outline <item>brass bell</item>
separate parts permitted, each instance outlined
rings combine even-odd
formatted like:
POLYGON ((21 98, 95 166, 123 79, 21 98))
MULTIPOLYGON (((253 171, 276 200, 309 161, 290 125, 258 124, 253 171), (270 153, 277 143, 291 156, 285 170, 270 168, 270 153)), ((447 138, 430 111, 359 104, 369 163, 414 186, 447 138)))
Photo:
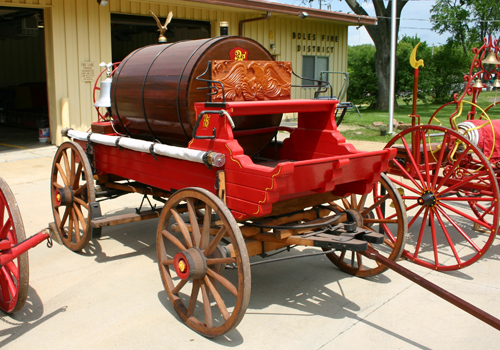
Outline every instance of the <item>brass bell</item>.
POLYGON ((484 64, 488 64, 499 65, 500 63, 496 57, 496 55, 494 51, 490 51, 485 59, 482 60, 483 65, 484 64))
POLYGON ((483 87, 483 85, 480 78, 477 78, 477 79, 473 85, 473 86, 471 87, 476 88, 482 89, 483 87))
POLYGON ((493 85, 494 88, 500 88, 500 78, 498 77, 497 77, 494 82, 493 85))

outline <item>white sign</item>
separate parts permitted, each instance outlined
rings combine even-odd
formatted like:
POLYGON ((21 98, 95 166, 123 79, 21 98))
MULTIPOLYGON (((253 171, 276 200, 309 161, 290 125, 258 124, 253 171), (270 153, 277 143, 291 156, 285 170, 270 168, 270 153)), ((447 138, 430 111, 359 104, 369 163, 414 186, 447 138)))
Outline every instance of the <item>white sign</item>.
POLYGON ((81 67, 81 81, 86 82, 93 82, 95 79, 95 75, 94 62, 82 62, 80 63, 81 67))

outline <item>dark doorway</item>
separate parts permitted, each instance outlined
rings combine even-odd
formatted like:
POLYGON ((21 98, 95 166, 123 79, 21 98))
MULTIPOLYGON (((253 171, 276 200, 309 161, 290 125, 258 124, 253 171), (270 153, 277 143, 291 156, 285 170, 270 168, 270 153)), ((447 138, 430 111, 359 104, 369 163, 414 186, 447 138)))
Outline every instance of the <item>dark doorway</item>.
MULTIPOLYGON (((113 62, 118 62, 122 60, 131 52, 141 47, 158 43, 159 32, 157 30, 157 25, 155 19, 150 16, 139 16, 131 15, 111 14, 111 21, 112 47, 112 58, 113 62)), ((210 22, 178 19, 174 18, 168 25, 168 29, 165 34, 168 43, 184 40, 190 40, 208 38, 210 37, 210 22)), ((166 18, 160 18, 160 20, 163 24, 166 18)))
POLYGON ((5 128, 16 128, 13 132, 23 138, 36 138, 40 135, 40 141, 48 141, 48 107, 45 50, 43 15, 43 11, 39 9, 8 7, 0 7, 0 127, 5 128), (22 133, 17 128, 27 131, 22 133), (43 129, 42 133, 38 132, 43 129))

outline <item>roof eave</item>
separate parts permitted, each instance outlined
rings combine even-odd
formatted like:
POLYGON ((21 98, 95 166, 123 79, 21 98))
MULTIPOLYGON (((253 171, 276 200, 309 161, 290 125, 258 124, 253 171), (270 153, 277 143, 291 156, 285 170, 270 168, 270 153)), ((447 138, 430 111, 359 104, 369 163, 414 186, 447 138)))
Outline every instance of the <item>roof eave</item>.
POLYGON ((373 17, 330 11, 321 10, 272 2, 260 0, 183 0, 187 1, 221 6, 241 8, 259 11, 265 11, 294 16, 299 16, 303 12, 307 12, 308 17, 317 19, 341 22, 352 25, 374 25, 377 23, 377 19, 373 17))

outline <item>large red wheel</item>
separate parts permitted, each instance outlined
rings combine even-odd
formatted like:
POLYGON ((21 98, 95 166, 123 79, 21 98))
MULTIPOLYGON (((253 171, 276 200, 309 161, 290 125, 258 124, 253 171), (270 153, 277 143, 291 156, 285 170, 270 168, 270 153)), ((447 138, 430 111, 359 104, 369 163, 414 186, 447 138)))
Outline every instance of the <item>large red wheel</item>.
POLYGON ((407 210, 409 220, 409 234, 404 255, 408 259, 428 268, 442 271, 459 269, 468 266, 482 257, 491 244, 498 229, 499 200, 499 189, 492 167, 481 151, 460 134, 451 129, 432 125, 422 125, 410 128, 395 136, 385 147, 394 147, 398 149, 397 157, 391 162, 389 171, 391 180, 400 188, 407 210), (470 207, 479 207, 484 209, 486 215, 475 216, 470 207))
MULTIPOLYGON (((26 253, 0 267, 0 310, 10 313, 20 310, 24 305, 28 294, 29 272, 29 262, 28 253, 26 253)), ((25 240, 25 233, 21 215, 17 203, 13 194, 6 182, 0 177, 0 244, 8 240, 9 245, 15 245, 25 240)), ((0 249, 0 256, 2 251, 0 249)))
POLYGON ((51 178, 51 198, 54 218, 57 230, 65 246, 74 251, 79 251, 87 245, 91 237, 91 229, 90 225, 91 217, 90 204, 95 201, 95 190, 92 170, 86 154, 81 147, 81 146, 74 142, 69 141, 60 145, 53 162, 51 178))
POLYGON ((157 233, 157 249, 159 269, 165 289, 176 311, 184 322, 195 331, 207 337, 215 337, 226 333, 234 329, 242 319, 249 303, 251 282, 250 281, 250 267, 247 249, 239 228, 231 213, 220 199, 205 189, 197 188, 189 188, 175 192, 169 199, 161 213, 157 233))
MULTIPOLYGON (((357 218, 358 226, 378 232, 383 232, 385 236, 385 244, 377 245, 371 248, 377 249, 380 254, 391 260, 396 261, 400 258, 403 252, 405 244, 407 232, 407 217, 403 202, 400 195, 395 187, 385 174, 381 174, 379 184, 375 185, 371 193, 363 195, 357 195, 353 194, 335 203, 344 210, 348 211, 357 218)), ((326 255, 337 267, 346 272, 356 276, 363 277, 375 275, 386 271, 387 267, 373 260, 367 259, 363 259, 363 255, 359 252, 351 252, 339 250, 326 255)))

